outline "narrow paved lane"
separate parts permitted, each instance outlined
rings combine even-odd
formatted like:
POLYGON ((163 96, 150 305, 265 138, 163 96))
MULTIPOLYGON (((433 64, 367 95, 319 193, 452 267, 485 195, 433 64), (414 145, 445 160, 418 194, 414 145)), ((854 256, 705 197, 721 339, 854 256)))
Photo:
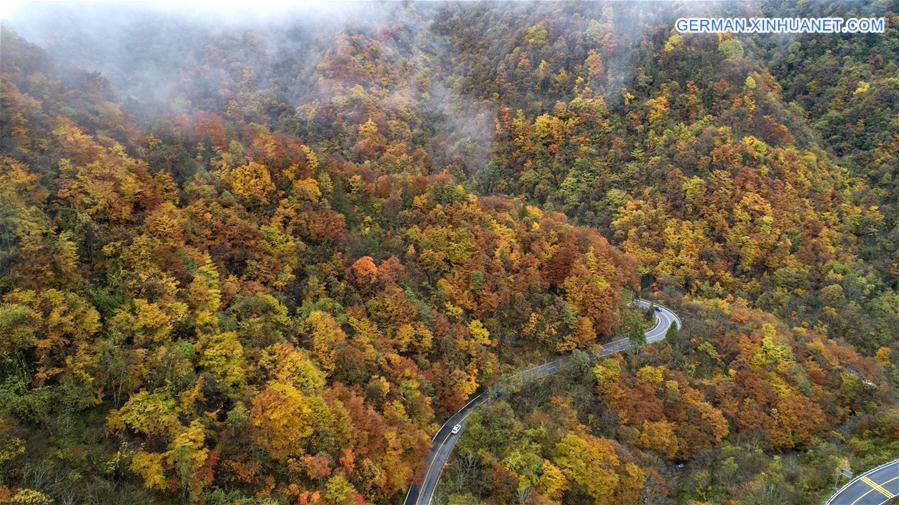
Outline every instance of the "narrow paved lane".
POLYGON ((834 494, 824 505, 884 505, 899 495, 899 458, 868 471, 855 477, 834 494))
MULTIPOLYGON (((472 398, 466 405, 447 420, 434 437, 432 447, 427 460, 428 467, 420 486, 413 485, 407 494, 404 505, 429 505, 444 467, 461 433, 453 435, 451 430, 456 424, 464 425, 464 421, 473 410, 488 400, 493 392, 488 390, 472 398)), ((640 308, 659 307, 655 312, 657 324, 645 333, 647 343, 655 343, 664 339, 668 329, 675 324, 679 330, 682 326, 677 315, 668 309, 639 298, 635 302, 640 308)), ((571 356, 566 356, 526 370, 519 374, 522 383, 526 384, 535 380, 558 373, 571 363, 571 356)), ((629 348, 632 344, 626 337, 605 344, 598 357, 608 356, 629 348)), ((502 391, 502 385, 496 387, 495 391, 502 391)))

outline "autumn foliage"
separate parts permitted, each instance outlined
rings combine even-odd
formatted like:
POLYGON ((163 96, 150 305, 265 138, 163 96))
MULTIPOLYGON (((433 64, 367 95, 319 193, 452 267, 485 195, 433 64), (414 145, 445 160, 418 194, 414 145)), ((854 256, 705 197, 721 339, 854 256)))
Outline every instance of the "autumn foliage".
MULTIPOLYGON (((420 4, 391 3, 358 17, 359 26, 290 17, 267 28, 202 27, 162 16, 105 25, 101 42, 63 30, 44 51, 3 26, 0 85, 0 503, 397 504, 422 473, 437 427, 473 397, 521 368, 571 354, 577 366, 546 382, 494 401, 472 418, 445 473, 450 503, 739 503, 815 502, 831 483, 833 469, 847 458, 862 468, 895 456, 899 255, 897 245, 895 31, 881 37, 766 39, 725 36, 689 37, 671 32, 672 17, 687 13, 693 4, 420 4), (663 343, 600 359, 593 354, 615 336, 640 335, 654 320, 627 303, 641 293, 675 306, 687 324, 663 343), (104 74, 90 71, 115 39, 129 61, 103 61, 104 74)), ((764 2, 758 11, 775 17, 820 15, 817 4, 764 2)), ((882 4, 834 6, 845 14, 887 15, 882 4)))

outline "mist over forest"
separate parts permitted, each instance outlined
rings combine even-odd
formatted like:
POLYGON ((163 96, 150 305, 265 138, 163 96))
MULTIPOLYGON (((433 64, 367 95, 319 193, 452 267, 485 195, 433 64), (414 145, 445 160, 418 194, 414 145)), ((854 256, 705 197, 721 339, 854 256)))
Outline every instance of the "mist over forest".
POLYGON ((3 8, 0 69, 0 504, 122 504, 287 505, 400 504, 421 485, 438 428, 473 398, 529 367, 570 356, 572 368, 502 395, 470 414, 433 496, 438 504, 755 504, 824 502, 846 467, 858 472, 899 457, 899 341, 899 75, 896 1, 764 2, 415 2, 277 3, 21 2, 3 8), (885 17, 886 34, 680 34, 673 28, 676 18, 701 17, 885 17), (636 296, 666 305, 684 321, 660 343, 641 343, 658 316, 631 303, 636 296), (634 343, 627 352, 600 357, 604 346, 622 336, 634 343))

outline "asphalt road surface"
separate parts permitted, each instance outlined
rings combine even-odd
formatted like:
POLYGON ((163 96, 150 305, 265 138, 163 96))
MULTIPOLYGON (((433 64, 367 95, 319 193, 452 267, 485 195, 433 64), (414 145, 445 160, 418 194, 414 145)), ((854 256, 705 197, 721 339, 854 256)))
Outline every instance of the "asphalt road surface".
POLYGON ((899 495, 899 458, 857 476, 851 480, 839 490, 827 501, 825 505, 885 505, 899 495))
MULTIPOLYGON (((427 460, 428 467, 420 485, 412 485, 404 501, 404 505, 429 505, 444 467, 461 433, 455 435, 450 432, 456 424, 464 425, 464 421, 473 410, 490 399, 494 395, 502 391, 503 387, 501 383, 493 389, 483 392, 471 399, 465 406, 450 417, 433 438, 433 444, 427 460)), ((683 326, 677 315, 668 309, 642 299, 636 299, 635 304, 641 308, 658 307, 655 313, 658 323, 645 333, 647 343, 655 343, 664 339, 669 328, 675 323, 679 329, 683 326)), ((558 373, 571 363, 571 356, 566 356, 521 372, 516 382, 525 384, 544 377, 558 373)), ((597 358, 620 352, 630 347, 632 342, 627 338, 621 338, 603 345, 603 350, 597 358)))

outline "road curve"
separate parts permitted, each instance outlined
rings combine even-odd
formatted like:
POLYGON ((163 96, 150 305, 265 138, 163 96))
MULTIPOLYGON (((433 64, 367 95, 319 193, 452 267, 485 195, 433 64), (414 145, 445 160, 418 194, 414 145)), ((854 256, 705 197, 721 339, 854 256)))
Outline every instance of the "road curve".
POLYGON ((856 476, 841 488, 827 501, 824 505, 882 505, 891 501, 894 497, 899 496, 899 459, 896 459, 856 476))
MULTIPOLYGON (((444 423, 432 440, 432 448, 427 457, 428 468, 420 485, 413 485, 408 492, 403 505, 429 505, 444 467, 459 437, 451 433, 453 427, 458 424, 464 425, 465 420, 473 410, 490 399, 492 395, 502 391, 502 384, 470 398, 472 399, 444 423)), ((657 324, 645 333, 647 343, 655 343, 663 340, 669 328, 675 324, 679 330, 683 326, 678 316, 669 309, 644 299, 636 299, 635 304, 642 308, 657 307, 656 313, 657 324)), ((521 383, 526 384, 533 381, 562 371, 572 361, 569 355, 523 371, 519 375, 521 383)), ((596 358, 605 357, 632 347, 629 338, 620 338, 604 345, 603 350, 596 358)))

